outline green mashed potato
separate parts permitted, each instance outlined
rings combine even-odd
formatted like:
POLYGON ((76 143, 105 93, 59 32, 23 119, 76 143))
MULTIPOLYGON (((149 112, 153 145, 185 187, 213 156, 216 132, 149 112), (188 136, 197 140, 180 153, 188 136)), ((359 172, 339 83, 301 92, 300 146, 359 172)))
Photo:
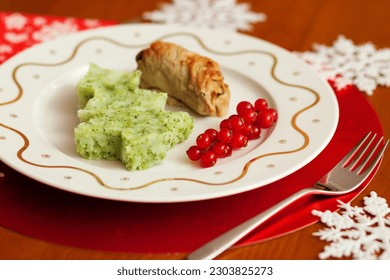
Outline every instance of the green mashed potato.
POLYGON ((163 160, 166 156, 167 151, 177 144, 185 140, 193 130, 194 119, 187 112, 173 112, 165 110, 167 94, 163 92, 156 92, 139 88, 140 77, 142 73, 138 70, 131 72, 125 72, 113 70, 103 69, 91 63, 88 73, 80 81, 77 88, 80 108, 77 113, 81 123, 75 128, 75 136, 76 150, 85 159, 96 159, 121 160, 129 170, 141 170, 149 168, 163 160))

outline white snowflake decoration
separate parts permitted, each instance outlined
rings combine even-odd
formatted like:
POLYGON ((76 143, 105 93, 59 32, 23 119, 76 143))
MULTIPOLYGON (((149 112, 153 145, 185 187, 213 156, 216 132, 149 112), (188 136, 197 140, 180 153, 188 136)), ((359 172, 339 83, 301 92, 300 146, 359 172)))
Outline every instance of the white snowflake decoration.
POLYGON ((12 48, 11 46, 6 44, 2 44, 1 46, 0 44, 0 54, 4 53, 8 53, 12 52, 12 48))
POLYGON ((6 17, 5 18, 5 24, 8 30, 9 29, 22 30, 27 22, 27 18, 21 14, 19 13, 14 13, 6 17))
POLYGON ((33 21, 34 25, 39 26, 44 26, 42 25, 46 24, 47 20, 43 17, 37 17, 33 19, 33 21))
POLYGON ((84 22, 85 25, 90 28, 97 27, 99 26, 99 20, 93 19, 85 19, 84 22))
POLYGON ((155 22, 168 23, 173 23, 185 25, 189 25, 199 27, 224 28, 235 30, 249 31, 252 27, 251 24, 267 20, 266 19, 266 14, 251 12, 247 3, 242 3, 238 4, 235 0, 173 0, 171 4, 162 4, 159 10, 144 13, 143 15, 144 19, 155 22))
POLYGON ((356 45, 350 40, 340 35, 331 48, 320 44, 313 44, 314 51, 310 52, 296 53, 300 57, 310 65, 326 79, 334 81, 337 88, 342 89, 348 85, 355 85, 360 90, 371 95, 377 86, 390 86, 390 48, 376 50, 372 43, 368 43, 361 45, 356 45))
POLYGON ((32 34, 32 38, 37 41, 45 41, 53 39, 63 35, 69 34, 78 31, 78 29, 77 24, 71 19, 67 19, 69 20, 63 21, 65 22, 55 21, 49 25, 43 26, 40 30, 35 32, 32 34))
POLYGON ((354 259, 390 259, 390 209, 385 199, 377 196, 376 192, 371 192, 369 196, 364 198, 364 207, 351 206, 350 203, 344 203, 340 201, 341 214, 335 212, 333 213, 328 210, 324 212, 313 210, 312 214, 319 217, 328 227, 312 234, 332 244, 325 246, 324 251, 320 253, 319 258, 324 259, 332 257, 336 258, 347 257, 351 257, 354 259))
POLYGON ((28 34, 26 33, 22 33, 6 32, 4 35, 5 40, 11 43, 16 44, 20 43, 27 40, 28 38, 28 34))

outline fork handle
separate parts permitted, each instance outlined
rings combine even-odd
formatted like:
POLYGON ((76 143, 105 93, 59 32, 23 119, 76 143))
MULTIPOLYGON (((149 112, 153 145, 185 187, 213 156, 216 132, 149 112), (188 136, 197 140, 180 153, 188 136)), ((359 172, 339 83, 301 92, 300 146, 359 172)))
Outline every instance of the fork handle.
POLYGON ((266 210, 224 233, 218 237, 210 241, 194 251, 187 256, 187 260, 201 260, 212 259, 230 247, 261 224, 285 207, 301 197, 307 194, 312 190, 309 189, 302 189, 266 210))

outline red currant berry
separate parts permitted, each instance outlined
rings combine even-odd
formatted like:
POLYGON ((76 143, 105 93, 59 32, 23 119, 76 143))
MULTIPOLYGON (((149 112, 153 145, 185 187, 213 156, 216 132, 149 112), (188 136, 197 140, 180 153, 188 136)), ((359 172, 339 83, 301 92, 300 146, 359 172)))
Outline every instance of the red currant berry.
POLYGON ((271 127, 274 122, 273 120, 274 118, 272 114, 267 110, 260 112, 257 118, 256 123, 260 128, 267 128, 271 127))
POLYGON ((229 145, 227 145, 226 150, 227 148, 226 157, 231 156, 232 152, 232 147, 229 145))
POLYGON ((247 136, 253 133, 254 126, 251 124, 247 124, 247 122, 241 130, 241 133, 246 136, 247 136))
POLYGON ((248 135, 248 139, 250 140, 254 140, 260 138, 261 133, 261 129, 257 126, 253 126, 253 128, 252 133, 248 135))
POLYGON ((193 145, 195 146, 191 146, 186 152, 187 155, 190 160, 195 161, 199 160, 202 154, 202 150, 197 146, 193 145))
POLYGON ((212 141, 209 135, 205 133, 202 133, 197 137, 196 142, 197 145, 200 149, 205 150, 212 144, 212 141))
POLYGON ((227 128, 221 128, 221 130, 219 131, 217 139, 221 142, 226 144, 230 142, 233 136, 233 131, 227 128))
POLYGON ((220 129, 224 128, 231 129, 230 119, 225 119, 221 121, 220 124, 220 129))
POLYGON ((228 145, 221 142, 217 142, 213 145, 212 150, 218 158, 223 158, 227 156, 228 150, 228 145))
POLYGON ((218 131, 216 129, 210 128, 206 130, 205 133, 206 134, 211 138, 211 142, 213 142, 217 139, 218 131))
POLYGON ((277 111, 273 108, 269 108, 271 109, 268 109, 269 114, 271 114, 273 118, 273 122, 276 122, 278 118, 278 116, 277 111))
POLYGON ((233 132, 240 132, 242 128, 243 128, 245 124, 243 119, 237 115, 234 115, 230 120, 231 130, 233 130, 233 132))
POLYGON ((242 101, 240 102, 239 102, 236 108, 237 113, 240 115, 242 114, 242 113, 245 109, 249 109, 253 110, 253 106, 250 102, 246 101, 242 101))
POLYGON ((206 168, 211 167, 215 165, 217 160, 217 157, 214 152, 213 152, 209 150, 202 154, 202 155, 200 159, 201 165, 201 166, 206 168))
POLYGON ((248 124, 253 124, 256 120, 257 116, 257 112, 253 109, 246 109, 242 111, 240 115, 244 120, 245 123, 248 124))
POLYGON ((261 98, 259 99, 257 99, 254 104, 254 107, 256 111, 260 112, 265 110, 268 109, 268 104, 266 100, 261 98))
POLYGON ((235 133, 232 138, 230 144, 233 149, 238 149, 246 146, 248 142, 248 138, 245 136, 239 133, 235 133))

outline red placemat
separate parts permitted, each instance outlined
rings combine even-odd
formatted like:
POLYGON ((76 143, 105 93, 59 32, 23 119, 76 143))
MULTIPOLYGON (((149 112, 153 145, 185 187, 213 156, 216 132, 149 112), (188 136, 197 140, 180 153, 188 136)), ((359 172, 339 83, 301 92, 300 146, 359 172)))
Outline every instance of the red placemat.
MULTIPOLYGON (((76 247, 119 252, 146 253, 189 252, 227 230, 260 212, 301 188, 309 186, 315 182, 339 160, 367 131, 371 130, 381 135, 383 134, 379 120, 363 94, 353 86, 336 93, 340 108, 340 121, 334 137, 322 153, 305 167, 283 179, 261 188, 237 195, 205 201, 165 204, 149 204, 109 201, 77 195, 43 185, 18 173, 0 162, 0 171, 6 175, 0 178, 0 225, 4 227, 35 238, 76 247)), ((246 238, 240 241, 238 245, 250 244, 285 234, 315 222, 319 219, 311 215, 311 209, 326 210, 337 210, 337 199, 347 202, 354 198, 366 185, 368 181, 356 192, 340 197, 322 197, 318 196, 303 198, 286 208, 246 238)))

